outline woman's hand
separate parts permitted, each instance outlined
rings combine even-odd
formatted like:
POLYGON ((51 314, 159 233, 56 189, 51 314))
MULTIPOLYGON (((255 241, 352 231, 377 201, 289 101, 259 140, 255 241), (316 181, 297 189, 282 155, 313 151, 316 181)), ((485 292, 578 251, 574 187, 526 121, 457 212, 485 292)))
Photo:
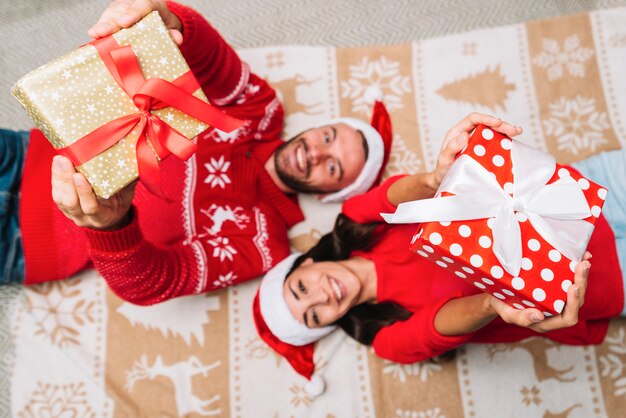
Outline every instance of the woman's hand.
POLYGON ((494 130, 511 137, 518 135, 522 132, 522 128, 508 124, 492 116, 476 113, 471 113, 449 130, 445 137, 433 172, 417 173, 403 178, 397 181, 388 189, 387 196, 389 202, 395 206, 404 202, 429 198, 434 196, 448 170, 459 152, 468 144, 469 134, 478 124, 482 124, 494 130))
POLYGON ((177 45, 181 45, 183 40, 182 35, 182 24, 178 17, 168 9, 164 0, 114 0, 103 13, 98 21, 93 27, 88 30, 88 34, 95 39, 105 37, 114 33, 123 28, 127 28, 133 25, 153 11, 158 11, 167 28, 170 29, 170 33, 177 45))
POLYGON ((491 297, 490 302, 491 306, 505 322, 528 328, 541 333, 569 327, 576 325, 578 321, 579 308, 583 306, 584 302, 587 284, 588 274, 591 265, 589 261, 591 254, 586 252, 581 262, 577 264, 575 269, 574 282, 569 288, 567 292, 567 301, 561 314, 546 318, 544 314, 539 310, 534 308, 519 310, 509 306, 497 298, 491 297))
POLYGON ((78 226, 104 230, 111 230, 121 228, 129 222, 129 211, 134 196, 135 182, 121 190, 116 194, 108 199, 98 198, 83 175, 77 172, 69 159, 62 156, 55 156, 52 165, 52 194, 53 200, 61 211, 78 226))
POLYGON ((443 179, 449 168, 454 161, 458 153, 462 151, 467 144, 469 139, 469 134, 474 130, 477 125, 482 124, 494 130, 510 137, 516 136, 522 133, 522 128, 518 126, 514 126, 492 116, 478 113, 471 113, 450 129, 445 136, 437 161, 436 167, 433 173, 434 183, 438 187, 443 179))

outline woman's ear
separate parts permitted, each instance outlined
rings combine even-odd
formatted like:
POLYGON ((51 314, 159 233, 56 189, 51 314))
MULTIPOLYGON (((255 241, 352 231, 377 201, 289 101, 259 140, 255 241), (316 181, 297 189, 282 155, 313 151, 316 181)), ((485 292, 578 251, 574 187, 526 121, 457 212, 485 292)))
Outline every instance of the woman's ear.
POLYGON ((314 263, 314 261, 311 257, 307 257, 301 264, 301 266, 305 266, 310 265, 314 263))

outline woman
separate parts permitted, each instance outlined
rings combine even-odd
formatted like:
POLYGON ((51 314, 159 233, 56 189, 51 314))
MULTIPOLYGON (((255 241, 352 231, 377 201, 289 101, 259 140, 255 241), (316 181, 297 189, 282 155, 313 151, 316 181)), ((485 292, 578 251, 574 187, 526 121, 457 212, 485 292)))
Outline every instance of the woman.
POLYGON ((615 151, 592 158, 575 165, 586 176, 611 190, 604 207, 605 216, 598 218, 588 249, 595 255, 593 272, 589 275, 591 254, 587 252, 575 269, 573 284, 567 290, 567 301, 562 313, 548 318, 537 308, 518 310, 464 282, 450 272, 408 251, 407 247, 415 231, 415 225, 384 225, 380 216, 380 212, 393 212, 399 203, 433 196, 449 164, 452 153, 445 145, 434 173, 393 177, 374 190, 346 201, 332 232, 324 236, 316 246, 303 255, 293 255, 271 270, 262 281, 254 306, 255 321, 262 338, 287 359, 301 375, 311 379, 314 368, 312 361, 313 343, 339 326, 359 342, 372 345, 377 356, 401 363, 411 363, 437 356, 468 342, 510 342, 541 334, 563 344, 599 344, 605 336, 609 318, 619 315, 624 305, 624 278, 620 267, 626 260, 623 238, 616 239, 613 230, 623 237, 626 222, 626 150, 615 151))

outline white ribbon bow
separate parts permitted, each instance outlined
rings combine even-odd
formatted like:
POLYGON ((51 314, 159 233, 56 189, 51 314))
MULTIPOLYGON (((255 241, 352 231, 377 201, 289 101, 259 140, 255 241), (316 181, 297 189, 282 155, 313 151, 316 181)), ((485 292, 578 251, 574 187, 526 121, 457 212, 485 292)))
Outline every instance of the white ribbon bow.
POLYGON ((546 184, 555 171, 556 163, 552 156, 512 139, 511 155, 513 167, 513 197, 504 191, 492 174, 471 157, 465 154, 459 157, 450 168, 437 192, 447 191, 456 195, 401 203, 393 214, 380 214, 389 223, 415 223, 441 221, 456 221, 489 218, 494 218, 493 233, 493 252, 505 270, 516 278, 520 273, 522 257, 522 241, 518 217, 515 212, 524 213, 535 229, 546 241, 570 260, 580 261, 594 228, 592 224, 581 220, 591 215, 590 208, 578 183, 569 176, 564 176, 552 184, 546 184))

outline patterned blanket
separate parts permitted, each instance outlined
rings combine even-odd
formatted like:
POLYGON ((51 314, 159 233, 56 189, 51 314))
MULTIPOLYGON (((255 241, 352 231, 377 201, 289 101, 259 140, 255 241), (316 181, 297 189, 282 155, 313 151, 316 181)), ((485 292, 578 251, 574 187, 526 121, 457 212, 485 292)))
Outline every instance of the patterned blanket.
MULTIPOLYGON (((21 417, 67 416, 90 417, 348 417, 440 418, 471 417, 623 417, 626 403, 626 319, 613 320, 604 344, 596 347, 568 347, 537 338, 509 345, 470 345, 459 350, 455 357, 403 366, 376 358, 371 349, 356 344, 339 330, 319 344, 316 361, 328 385, 325 394, 313 400, 303 389, 305 381, 258 339, 251 318, 251 301, 258 283, 253 282, 214 293, 182 298, 151 307, 136 307, 113 296, 95 270, 62 281, 29 288, 4 288, 0 293, 0 414, 21 417)), ((358 48, 283 46, 240 51, 244 59, 279 90, 288 115, 285 131, 288 137, 305 127, 339 115, 367 118, 371 109, 363 97, 368 86, 381 87, 394 124, 394 149, 386 175, 432 169, 445 131, 470 111, 486 112, 526 128, 521 139, 552 153, 564 164, 599 152, 626 146, 626 7, 555 19, 469 32, 405 45, 358 48)), ((331 227, 339 206, 319 204, 314 198, 300 198, 308 219, 290 230, 291 244, 300 251, 308 248, 331 227)))

